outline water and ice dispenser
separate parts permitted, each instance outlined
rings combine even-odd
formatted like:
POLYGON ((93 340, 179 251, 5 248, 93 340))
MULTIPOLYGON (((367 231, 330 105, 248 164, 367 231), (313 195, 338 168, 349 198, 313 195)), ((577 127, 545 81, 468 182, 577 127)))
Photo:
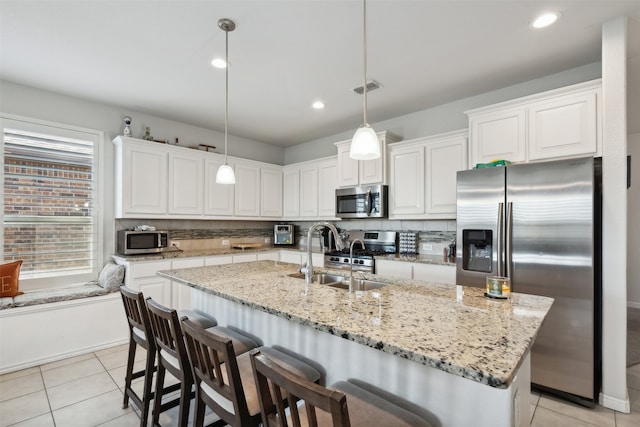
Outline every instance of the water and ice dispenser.
POLYGON ((488 273, 492 273, 493 257, 492 243, 493 231, 491 230, 464 229, 462 232, 463 236, 462 261, 462 267, 464 270, 488 273))

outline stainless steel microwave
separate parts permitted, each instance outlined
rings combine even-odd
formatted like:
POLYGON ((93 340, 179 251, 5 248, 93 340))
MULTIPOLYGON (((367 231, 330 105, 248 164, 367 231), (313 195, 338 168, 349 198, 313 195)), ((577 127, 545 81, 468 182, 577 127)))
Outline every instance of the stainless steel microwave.
POLYGON ((336 189, 336 217, 345 218, 386 218, 388 214, 388 186, 384 185, 375 185, 373 186, 365 186, 336 189))
POLYGON ((168 233, 164 231, 148 231, 126 230, 118 230, 117 250, 119 254, 124 255, 150 254, 163 252, 169 250, 168 245, 168 233))

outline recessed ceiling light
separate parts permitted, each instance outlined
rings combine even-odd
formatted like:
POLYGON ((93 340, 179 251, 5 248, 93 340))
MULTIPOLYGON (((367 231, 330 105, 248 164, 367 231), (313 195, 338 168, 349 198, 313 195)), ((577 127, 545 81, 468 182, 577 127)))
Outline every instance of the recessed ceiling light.
POLYGON ((318 110, 321 109, 325 108, 325 104, 321 101, 314 101, 312 105, 313 108, 318 110))
POLYGON ((532 27, 538 29, 547 27, 556 22, 560 17, 560 13, 556 12, 548 12, 538 16, 531 24, 532 27))
POLYGON ((211 65, 216 68, 222 69, 226 68, 226 63, 224 59, 222 58, 215 58, 211 61, 211 65))

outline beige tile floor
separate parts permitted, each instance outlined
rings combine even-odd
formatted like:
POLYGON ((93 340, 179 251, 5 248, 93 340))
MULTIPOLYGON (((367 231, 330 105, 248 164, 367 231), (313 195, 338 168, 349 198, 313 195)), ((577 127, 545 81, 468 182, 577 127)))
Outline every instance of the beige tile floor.
MULTIPOLYGON (((0 376, 0 427, 10 426, 21 427, 79 427, 100 426, 123 427, 139 425, 139 415, 130 408, 122 409, 124 378, 127 350, 126 345, 112 348, 0 376)), ((570 427, 635 427, 640 426, 640 364, 627 369, 628 386, 632 410, 631 414, 619 413, 600 406, 590 409, 544 394, 532 393, 531 400, 532 427, 551 427, 555 426, 570 427)), ((160 422, 164 426, 177 426, 177 408, 162 415, 160 422)), ((144 354, 140 351, 135 362, 142 368, 144 362, 144 354)), ((135 386, 140 387, 142 379, 138 379, 135 386)))

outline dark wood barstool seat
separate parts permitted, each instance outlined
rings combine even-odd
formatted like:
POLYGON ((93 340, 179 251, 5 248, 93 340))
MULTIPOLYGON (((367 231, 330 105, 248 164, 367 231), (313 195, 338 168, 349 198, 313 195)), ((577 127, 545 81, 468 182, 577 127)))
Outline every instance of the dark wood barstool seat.
POLYGON ((412 404, 398 397, 362 382, 350 382, 340 381, 329 387, 318 385, 304 378, 274 362, 270 356, 259 350, 250 353, 259 398, 263 425, 267 427, 281 427, 290 425, 307 427, 326 426, 340 427, 357 426, 367 427, 380 426, 409 427, 434 427, 433 418, 427 410, 420 410, 412 404), (289 409, 282 403, 283 399, 288 405, 289 409), (296 405, 300 399, 305 403, 296 405))
MULTIPOLYGON (((159 425, 159 416, 163 412, 179 405, 179 426, 187 426, 189 415, 190 401, 195 395, 193 389, 194 381, 192 371, 186 350, 181 321, 189 319, 190 323, 203 330, 207 330, 198 320, 193 321, 186 316, 179 317, 179 313, 174 309, 168 308, 147 297, 146 301, 151 327, 155 340, 158 358, 155 398, 154 400, 152 421, 154 426, 159 425), (177 379, 179 383, 169 387, 164 387, 165 377, 167 371, 177 379), (180 389, 180 396, 162 403, 162 397, 168 393, 180 389)), ((232 347, 237 346, 239 351, 247 351, 259 345, 249 337, 227 327, 215 326, 207 329, 212 330, 219 330, 232 347)))
MULTIPOLYGON (((156 364, 156 342, 154 338, 148 312, 143 293, 121 285, 120 289, 129 330, 129 345, 125 378, 123 408, 127 408, 131 400, 140 411, 141 426, 147 426, 150 403, 155 393, 151 391, 152 386, 153 374, 157 369, 156 364), (138 345, 146 350, 146 359, 144 369, 133 371, 138 345), (132 387, 133 380, 144 377, 143 390, 140 396, 132 387)), ((186 316, 195 323, 205 328, 217 326, 217 321, 205 313, 194 310, 185 310, 179 314, 186 316)), ((165 389, 162 393, 168 393, 177 389, 175 385, 165 389)), ((249 345, 243 343, 244 349, 249 345)))
MULTIPOLYGON (((220 424, 238 427, 259 426, 261 418, 260 405, 249 352, 237 356, 231 340, 217 332, 216 328, 203 329, 186 319, 182 323, 190 361, 196 386, 196 405, 194 426, 203 427, 205 410, 207 406, 222 419, 220 424)), ((260 351, 270 356, 274 363, 280 365, 311 382, 319 381, 321 374, 312 366, 301 359, 272 347, 260 347, 260 351)))

